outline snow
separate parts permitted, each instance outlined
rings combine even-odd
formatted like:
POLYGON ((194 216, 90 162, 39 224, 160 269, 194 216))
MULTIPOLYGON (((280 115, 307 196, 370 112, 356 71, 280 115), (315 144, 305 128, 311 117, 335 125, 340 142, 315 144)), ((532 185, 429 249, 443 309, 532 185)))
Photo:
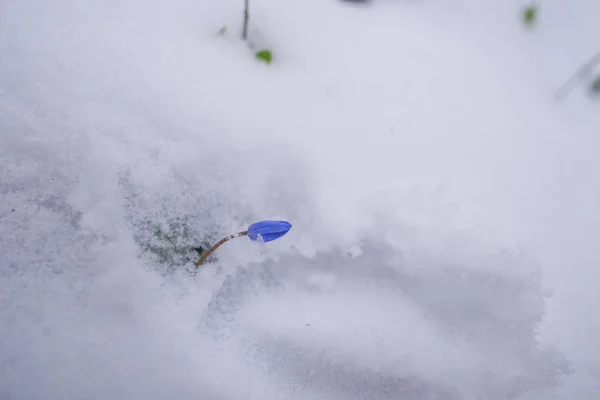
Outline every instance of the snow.
POLYGON ((462 0, 452 3, 375 0, 365 5, 331 1, 251 1, 250 44, 274 51, 271 66, 256 61, 249 46, 238 39, 243 2, 109 0, 101 2, 58 0, 3 1, 0 19, 0 399, 391 399, 596 399, 600 393, 600 320, 594 308, 600 302, 597 241, 600 236, 599 123, 598 105, 578 88, 564 102, 555 102, 554 93, 578 66, 598 51, 598 5, 592 0, 542 3, 539 24, 530 32, 517 19, 523 3, 462 0), (261 219, 289 219, 294 228, 280 240, 260 246, 238 238, 218 250, 218 261, 191 275, 185 255, 166 265, 142 250, 155 243, 155 229, 176 220, 188 223, 178 249, 232 234, 261 219))

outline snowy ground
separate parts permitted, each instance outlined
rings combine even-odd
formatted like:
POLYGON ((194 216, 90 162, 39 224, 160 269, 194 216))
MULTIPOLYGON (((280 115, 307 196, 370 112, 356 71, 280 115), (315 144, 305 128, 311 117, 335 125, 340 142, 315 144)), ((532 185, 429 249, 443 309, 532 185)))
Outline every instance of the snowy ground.
POLYGON ((575 69, 600 48, 597 1, 545 2, 537 28, 529 33, 519 23, 520 2, 462 1, 453 2, 374 0, 368 5, 348 5, 335 0, 272 1, 252 0, 250 41, 256 46, 272 48, 275 58, 272 65, 261 64, 238 38, 242 1, 74 0, 4 0, 0 5, 0 400, 77 399, 543 399, 597 399, 600 395, 599 251, 600 210, 599 105, 577 90, 564 103, 553 100, 554 92, 575 69), (184 262, 173 271, 141 252, 140 243, 153 236, 148 224, 182 220, 189 225, 191 242, 233 233, 258 219, 285 218, 294 224, 288 236, 261 247, 239 238, 219 250, 218 261, 191 277, 184 262), (226 24, 226 35, 216 34, 226 24))

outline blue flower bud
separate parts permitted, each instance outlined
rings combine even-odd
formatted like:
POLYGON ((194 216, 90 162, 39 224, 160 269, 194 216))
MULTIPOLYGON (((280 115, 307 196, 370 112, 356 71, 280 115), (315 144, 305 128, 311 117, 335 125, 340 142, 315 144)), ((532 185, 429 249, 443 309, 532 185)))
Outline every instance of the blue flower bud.
POLYGON ((248 237, 253 241, 258 241, 267 242, 275 240, 283 236, 290 230, 292 226, 289 222, 285 221, 272 221, 266 220, 254 223, 248 227, 248 237))

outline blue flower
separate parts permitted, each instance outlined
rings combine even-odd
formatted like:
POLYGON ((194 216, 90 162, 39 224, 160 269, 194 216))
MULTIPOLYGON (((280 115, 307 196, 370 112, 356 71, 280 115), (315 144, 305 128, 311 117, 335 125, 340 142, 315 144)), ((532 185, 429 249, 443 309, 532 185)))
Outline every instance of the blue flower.
POLYGON ((204 252, 202 252, 200 259, 195 264, 197 269, 209 256, 214 251, 223 244, 232 239, 242 236, 248 236, 251 241, 268 242, 275 240, 283 236, 291 229, 292 225, 286 221, 272 221, 266 220, 257 222, 249 226, 247 231, 239 232, 226 237, 221 240, 204 252))
POLYGON ((248 227, 248 236, 252 241, 256 241, 267 242, 275 240, 283 236, 290 230, 292 226, 289 222, 285 221, 274 221, 266 220, 254 223, 248 227))

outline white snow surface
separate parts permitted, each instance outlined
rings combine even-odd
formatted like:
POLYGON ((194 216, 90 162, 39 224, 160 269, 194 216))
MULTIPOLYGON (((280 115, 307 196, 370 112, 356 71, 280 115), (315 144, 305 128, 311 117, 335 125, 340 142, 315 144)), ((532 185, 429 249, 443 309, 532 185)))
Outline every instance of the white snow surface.
POLYGON ((600 253, 597 245, 600 234, 600 111, 580 86, 564 101, 556 102, 554 92, 582 63, 600 49, 600 6, 596 0, 543 1, 536 29, 524 29, 518 17, 525 2, 458 0, 454 2, 374 0, 365 5, 329 0, 251 0, 250 46, 272 49, 274 61, 268 66, 254 59, 251 47, 239 39, 243 1, 184 0, 3 0, 0 4, 0 400, 115 399, 345 399, 600 399, 600 253), (218 259, 191 276, 184 265, 167 274, 158 262, 145 256, 135 239, 147 222, 182 218, 199 235, 226 236, 260 219, 287 219, 293 230, 277 241, 261 245, 239 238, 218 249, 218 259))

